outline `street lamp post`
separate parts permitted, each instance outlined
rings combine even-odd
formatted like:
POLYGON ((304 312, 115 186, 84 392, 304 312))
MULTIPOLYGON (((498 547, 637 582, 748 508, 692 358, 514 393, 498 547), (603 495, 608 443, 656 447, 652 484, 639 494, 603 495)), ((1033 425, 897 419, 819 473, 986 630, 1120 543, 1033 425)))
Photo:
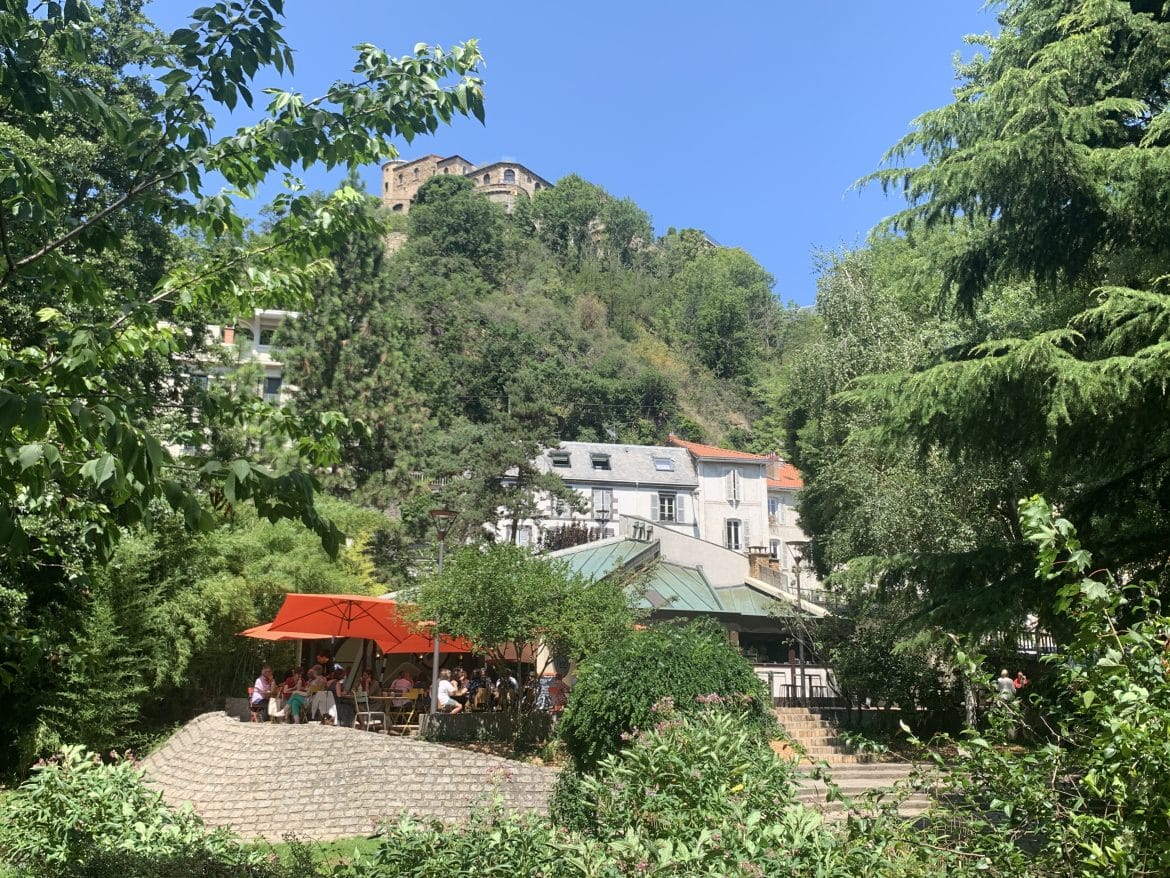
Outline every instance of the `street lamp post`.
MULTIPOLYGON (((801 584, 801 571, 807 547, 806 542, 789 542, 789 547, 795 561, 795 571, 798 619, 803 612, 801 584)), ((807 693, 804 642, 803 636, 798 633, 798 656, 800 664, 800 702, 805 705, 807 699, 807 693)), ((803 628, 803 620, 797 623, 803 628)))
MULTIPOLYGON (((429 511, 435 524, 439 540, 439 547, 437 569, 438 575, 442 576, 445 551, 445 540, 451 524, 458 515, 455 511, 445 508, 440 508, 429 511)), ((432 666, 432 683, 430 697, 430 711, 432 718, 437 712, 437 693, 439 670, 440 641, 439 618, 437 611, 433 622, 434 628, 432 666)))

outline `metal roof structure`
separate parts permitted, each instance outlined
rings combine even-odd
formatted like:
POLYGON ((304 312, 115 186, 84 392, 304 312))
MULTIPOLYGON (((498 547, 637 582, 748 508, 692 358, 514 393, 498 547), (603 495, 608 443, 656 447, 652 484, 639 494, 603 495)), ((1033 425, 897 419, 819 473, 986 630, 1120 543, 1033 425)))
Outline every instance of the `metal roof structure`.
POLYGON ((549 557, 565 562, 575 572, 595 582, 625 568, 632 570, 656 557, 658 553, 657 545, 636 540, 619 538, 611 538, 551 553, 549 557))
POLYGON ((548 557, 565 562, 574 571, 594 582, 620 572, 637 574, 636 588, 641 594, 635 607, 666 613, 721 614, 774 618, 781 607, 791 612, 791 603, 782 596, 775 597, 747 584, 715 588, 700 567, 686 566, 661 559, 659 541, 646 541, 618 537, 568 548, 553 553, 548 557))

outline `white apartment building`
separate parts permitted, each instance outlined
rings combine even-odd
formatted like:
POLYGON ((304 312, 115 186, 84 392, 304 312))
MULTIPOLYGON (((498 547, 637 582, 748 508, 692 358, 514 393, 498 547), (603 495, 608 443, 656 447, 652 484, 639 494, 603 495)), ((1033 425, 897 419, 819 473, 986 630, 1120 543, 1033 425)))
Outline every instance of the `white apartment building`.
MULTIPOLYGON (((548 531, 569 526, 586 526, 602 537, 614 536, 617 517, 623 515, 645 518, 687 535, 698 536, 696 494, 698 483, 690 455, 679 447, 576 442, 565 442, 556 448, 548 450, 533 463, 540 471, 555 473, 582 496, 581 509, 576 509, 551 493, 540 498, 538 517, 522 520, 514 540, 523 546, 539 543, 541 536, 548 531)), ((498 539, 512 541, 511 524, 502 520, 497 528, 498 539)))
POLYGON ((550 531, 567 526, 587 527, 597 539, 616 535, 614 523, 620 515, 640 518, 679 533, 713 543, 740 554, 770 555, 772 568, 791 575, 797 555, 807 541, 796 516, 795 499, 803 483, 796 469, 777 457, 752 454, 684 440, 672 435, 664 447, 604 443, 566 442, 546 451, 534 463, 540 471, 556 473, 582 497, 579 510, 549 493, 539 499, 537 516, 519 521, 517 534, 511 533, 511 523, 502 518, 497 527, 497 538, 525 545, 539 545, 550 531))
MULTIPOLYGON (((210 341, 239 350, 241 360, 257 365, 262 371, 257 391, 266 401, 277 404, 285 403, 295 388, 289 386, 284 379, 283 363, 273 356, 272 341, 278 328, 285 319, 294 319, 300 316, 298 312, 272 309, 268 310, 257 310, 249 318, 242 318, 232 326, 214 327, 209 328, 210 341)), ((226 369, 222 366, 205 362, 193 376, 197 380, 206 381, 208 375, 222 374, 226 369)))

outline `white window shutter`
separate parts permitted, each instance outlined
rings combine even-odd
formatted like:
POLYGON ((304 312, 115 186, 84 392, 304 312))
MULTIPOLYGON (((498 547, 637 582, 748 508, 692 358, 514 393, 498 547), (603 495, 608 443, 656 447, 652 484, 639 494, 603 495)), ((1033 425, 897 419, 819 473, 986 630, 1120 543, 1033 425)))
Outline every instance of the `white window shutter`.
POLYGON ((658 493, 651 494, 651 521, 658 521, 660 516, 659 497, 658 493))
POLYGON ((685 510, 686 505, 685 500, 685 495, 680 494, 676 496, 675 519, 677 523, 682 524, 686 523, 685 510))
POLYGON ((745 550, 752 545, 750 538, 749 520, 745 518, 742 522, 741 527, 741 547, 745 550))
POLYGON ((735 473, 734 469, 729 469, 724 478, 725 490, 725 499, 730 503, 734 503, 735 499, 735 485, 734 483, 735 473))

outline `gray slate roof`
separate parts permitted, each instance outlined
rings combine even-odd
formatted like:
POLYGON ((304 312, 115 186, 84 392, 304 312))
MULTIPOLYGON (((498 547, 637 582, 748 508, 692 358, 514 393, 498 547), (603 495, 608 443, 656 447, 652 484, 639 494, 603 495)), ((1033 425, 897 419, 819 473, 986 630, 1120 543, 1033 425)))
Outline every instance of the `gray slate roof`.
POLYGON ((566 482, 620 483, 652 486, 697 487, 698 481, 692 458, 685 449, 669 446, 646 446, 608 443, 562 442, 558 448, 546 450, 536 462, 541 471, 558 473, 566 482), (594 470, 592 463, 593 454, 609 455, 610 470, 594 470), (569 467, 552 467, 552 456, 558 452, 569 454, 569 467), (670 459, 674 464, 673 471, 657 470, 654 461, 655 457, 670 459))

